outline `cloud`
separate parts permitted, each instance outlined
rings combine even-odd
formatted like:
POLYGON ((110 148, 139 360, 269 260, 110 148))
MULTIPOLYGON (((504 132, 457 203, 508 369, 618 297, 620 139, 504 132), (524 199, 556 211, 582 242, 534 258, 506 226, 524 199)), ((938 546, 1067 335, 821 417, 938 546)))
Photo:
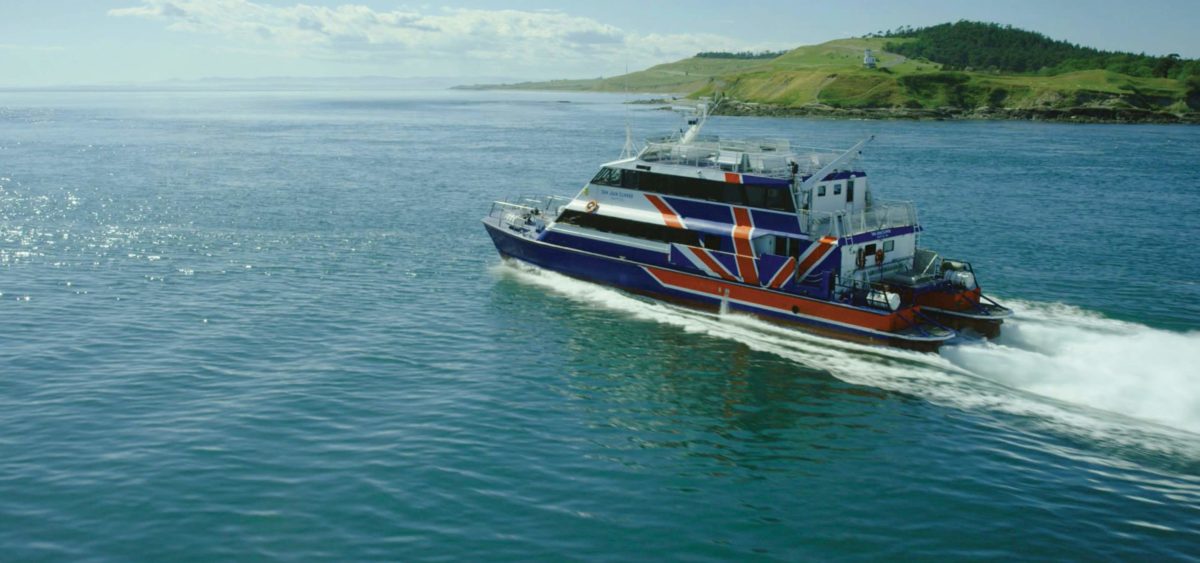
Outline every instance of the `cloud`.
POLYGON ((409 10, 378 11, 366 6, 347 4, 334 7, 306 5, 274 6, 243 0, 143 0, 141 5, 109 10, 109 16, 161 20, 171 31, 217 35, 252 47, 273 49, 277 54, 325 60, 372 61, 381 65, 398 61, 450 62, 497 70, 488 64, 500 64, 506 72, 586 72, 630 66, 646 66, 692 55, 703 50, 762 48, 723 36, 707 34, 635 34, 595 20, 558 11, 447 9, 429 13, 409 10))

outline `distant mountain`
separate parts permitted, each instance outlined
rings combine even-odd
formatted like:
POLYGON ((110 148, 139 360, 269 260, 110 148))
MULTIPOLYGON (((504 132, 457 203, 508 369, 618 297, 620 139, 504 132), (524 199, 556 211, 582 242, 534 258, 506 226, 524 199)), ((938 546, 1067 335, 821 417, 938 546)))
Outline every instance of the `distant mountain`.
POLYGON ((730 114, 851 116, 856 117, 931 117, 1030 118, 1093 121, 1129 121, 1200 122, 1200 64, 1177 56, 1158 57, 1101 51, 1050 39, 1037 33, 987 23, 959 22, 918 29, 904 28, 891 32, 800 47, 780 54, 708 53, 616 77, 472 86, 465 88, 671 93, 693 97, 709 96, 723 100, 717 111, 730 114), (873 69, 863 66, 864 49, 871 49, 878 63, 873 69))

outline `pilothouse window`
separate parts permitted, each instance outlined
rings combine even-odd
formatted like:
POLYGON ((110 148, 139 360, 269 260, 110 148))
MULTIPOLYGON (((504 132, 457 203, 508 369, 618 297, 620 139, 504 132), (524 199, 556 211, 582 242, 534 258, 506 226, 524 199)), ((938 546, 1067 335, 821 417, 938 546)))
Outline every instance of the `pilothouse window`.
POLYGON ((592 180, 591 183, 599 185, 620 186, 622 177, 620 169, 606 168, 602 168, 595 176, 592 180))

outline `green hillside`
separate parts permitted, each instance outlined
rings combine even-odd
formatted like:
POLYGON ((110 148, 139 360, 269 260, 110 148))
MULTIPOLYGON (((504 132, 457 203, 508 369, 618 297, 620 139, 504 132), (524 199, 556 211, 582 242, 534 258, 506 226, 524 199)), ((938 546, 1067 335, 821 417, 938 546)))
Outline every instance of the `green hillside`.
POLYGON ((761 60, 728 58, 705 58, 693 57, 674 62, 657 65, 648 69, 614 77, 586 79, 558 80, 500 85, 487 85, 469 86, 464 88, 493 89, 583 91, 614 92, 625 91, 647 93, 689 93, 703 87, 716 77, 734 73, 761 63, 761 60))
POLYGON ((864 115, 868 117, 1005 117, 1126 121, 1200 121, 1200 74, 1195 61, 1098 51, 1051 40, 1038 34, 989 24, 959 23, 933 27, 933 39, 922 30, 907 30, 871 37, 844 39, 793 49, 773 58, 741 58, 710 53, 620 76, 596 79, 537 82, 490 87, 525 89, 671 93, 693 97, 713 97, 723 100, 717 111, 738 114, 799 115, 864 115), (981 69, 971 66, 990 62, 1037 69, 1025 72, 1001 70, 993 63, 981 69), (862 61, 866 49, 871 48, 878 61, 876 68, 865 68, 862 61), (980 25, 990 31, 984 39, 962 32, 980 25), (952 60, 959 64, 930 60, 925 55, 952 60), (962 47, 974 44, 974 52, 962 47))

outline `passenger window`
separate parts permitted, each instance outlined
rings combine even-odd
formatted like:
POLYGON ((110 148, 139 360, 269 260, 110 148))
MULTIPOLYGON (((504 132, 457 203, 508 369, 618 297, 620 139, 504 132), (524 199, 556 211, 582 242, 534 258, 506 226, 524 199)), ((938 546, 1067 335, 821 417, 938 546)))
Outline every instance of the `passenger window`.
POLYGON ((818 187, 817 196, 820 197, 824 197, 826 194, 826 186, 822 185, 818 187))
POLYGON ((713 250, 720 250, 721 237, 718 235, 711 234, 703 235, 703 246, 708 249, 713 250))
POLYGON ((842 185, 839 183, 837 183, 833 185, 834 189, 834 195, 840 195, 842 192, 842 185))
POLYGON ((742 185, 726 184, 724 187, 724 194, 723 202, 738 205, 745 205, 745 192, 742 185))
POLYGON ((621 186, 630 189, 639 189, 639 172, 632 170, 621 170, 621 186))
POLYGON ((886 240, 883 244, 883 250, 886 252, 890 252, 894 250, 894 240, 886 240))
POLYGON ((785 237, 777 237, 775 240, 775 250, 773 253, 780 256, 788 256, 793 255, 796 244, 793 239, 785 237))
POLYGON ((749 206, 756 207, 766 207, 766 188, 761 186, 745 186, 745 191, 747 203, 749 206))
POLYGON ((877 246, 876 244, 870 244, 865 247, 865 253, 871 255, 875 253, 877 246))

